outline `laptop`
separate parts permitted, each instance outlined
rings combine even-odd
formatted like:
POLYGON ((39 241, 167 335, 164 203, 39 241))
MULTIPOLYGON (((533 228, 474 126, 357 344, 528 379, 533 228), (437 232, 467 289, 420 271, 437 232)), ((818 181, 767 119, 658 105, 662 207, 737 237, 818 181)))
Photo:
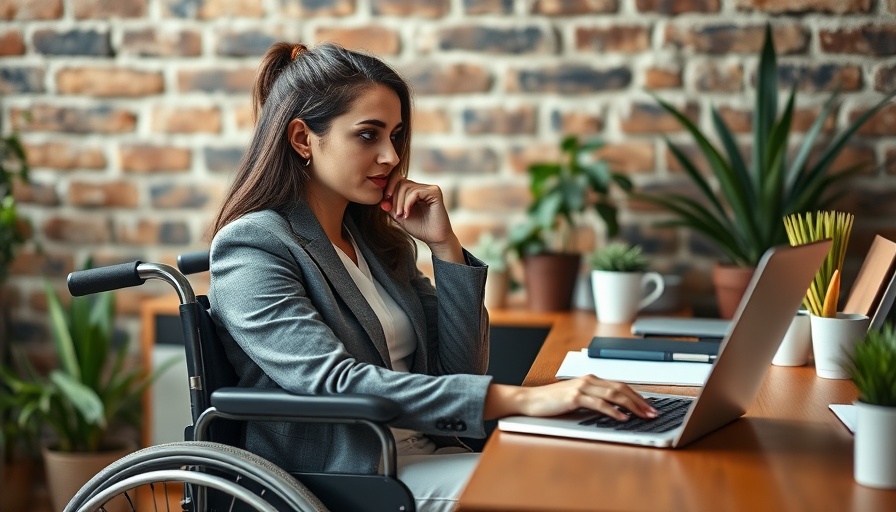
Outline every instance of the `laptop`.
POLYGON ((732 321, 731 328, 721 342, 718 356, 702 389, 696 397, 649 393, 642 393, 662 414, 654 420, 643 420, 632 415, 628 422, 619 422, 599 413, 583 410, 560 416, 544 418, 513 416, 499 420, 498 427, 502 431, 574 438, 677 449, 733 421, 743 415, 757 393, 775 353, 813 278, 831 248, 831 240, 825 240, 795 247, 779 246, 769 249, 763 256, 732 321))

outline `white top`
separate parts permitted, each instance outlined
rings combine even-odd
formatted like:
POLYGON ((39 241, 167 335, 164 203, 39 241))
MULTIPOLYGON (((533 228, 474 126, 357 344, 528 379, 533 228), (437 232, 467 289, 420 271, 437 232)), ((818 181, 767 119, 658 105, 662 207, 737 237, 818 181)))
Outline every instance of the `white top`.
MULTIPOLYGON (((385 336, 393 370, 404 372, 409 371, 409 362, 412 358, 417 344, 414 331, 408 317, 388 293, 372 275, 364 257, 353 238, 349 237, 358 260, 357 266, 344 251, 334 244, 336 251, 349 274, 368 303, 380 321, 385 336)), ((422 437, 421 433, 405 429, 391 428, 397 443, 403 441, 422 437)))

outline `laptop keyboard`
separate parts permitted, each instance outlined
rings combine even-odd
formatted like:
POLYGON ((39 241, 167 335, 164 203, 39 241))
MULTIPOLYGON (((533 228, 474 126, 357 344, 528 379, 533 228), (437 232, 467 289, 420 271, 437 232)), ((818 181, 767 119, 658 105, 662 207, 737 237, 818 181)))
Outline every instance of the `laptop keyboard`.
MULTIPOLYGON (((681 425, 693 399, 685 398, 649 397, 645 399, 661 414, 655 419, 643 419, 632 415, 628 421, 619 421, 603 414, 599 414, 580 421, 578 425, 593 426, 597 428, 604 428, 625 431, 659 433, 671 430, 681 425)), ((620 408, 623 412, 630 414, 627 410, 620 408)))

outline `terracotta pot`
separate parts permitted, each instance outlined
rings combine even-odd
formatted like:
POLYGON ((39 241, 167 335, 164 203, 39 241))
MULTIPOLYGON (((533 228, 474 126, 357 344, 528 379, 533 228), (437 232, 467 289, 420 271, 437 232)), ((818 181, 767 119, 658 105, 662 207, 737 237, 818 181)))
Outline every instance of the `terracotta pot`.
MULTIPOLYGON (((132 452, 133 448, 127 448, 98 452, 85 452, 79 453, 59 452, 44 448, 42 452, 45 464, 47 482, 54 510, 62 511, 79 489, 104 468, 116 460, 132 452)), ((126 511, 131 509, 125 498, 118 496, 106 505, 105 509, 110 512, 126 511)))
POLYGON ((0 492, 0 512, 25 512, 33 509, 32 494, 32 488, 34 480, 35 463, 30 460, 17 460, 3 464, 2 471, 2 488, 4 492, 0 492))
POLYGON ((736 312, 743 296, 752 278, 755 268, 716 264, 713 268, 712 277, 715 288, 716 298, 720 317, 726 319, 731 319, 736 312))
POLYGON ((524 257, 524 265, 528 306, 532 311, 565 311, 570 309, 574 289, 580 266, 581 255, 577 253, 545 253, 534 255, 524 257))

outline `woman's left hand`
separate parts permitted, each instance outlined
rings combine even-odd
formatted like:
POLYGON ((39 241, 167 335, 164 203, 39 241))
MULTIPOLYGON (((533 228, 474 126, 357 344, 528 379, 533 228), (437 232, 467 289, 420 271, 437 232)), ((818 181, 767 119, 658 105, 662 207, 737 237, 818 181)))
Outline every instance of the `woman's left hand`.
POLYGON ((384 198, 379 204, 383 210, 389 212, 393 219, 409 234, 427 244, 437 258, 448 261, 464 262, 460 244, 451 226, 441 190, 438 186, 418 183, 399 176, 390 179, 384 191, 384 198))

